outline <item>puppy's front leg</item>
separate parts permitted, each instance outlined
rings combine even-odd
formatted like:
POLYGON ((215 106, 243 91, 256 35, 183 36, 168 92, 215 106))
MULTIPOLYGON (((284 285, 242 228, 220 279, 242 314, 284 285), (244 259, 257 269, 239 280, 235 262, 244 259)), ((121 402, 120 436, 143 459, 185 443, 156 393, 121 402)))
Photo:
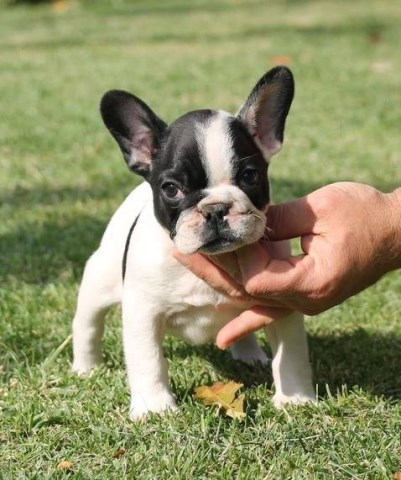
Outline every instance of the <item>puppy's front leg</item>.
POLYGON ((274 405, 279 408, 287 403, 293 403, 295 404, 315 401, 315 394, 312 382, 312 375, 308 355, 308 349, 306 336, 304 328, 304 320, 302 314, 294 313, 286 318, 279 320, 273 324, 265 328, 266 334, 272 349, 273 356, 272 365, 273 377, 276 391, 273 400, 274 405))
POLYGON ((159 312, 152 311, 151 302, 146 302, 130 292, 123 297, 123 336, 124 350, 131 396, 130 416, 134 421, 142 418, 149 412, 161 412, 169 409, 176 410, 176 402, 169 388, 167 364, 162 351, 162 343, 164 336, 164 325, 161 320, 159 312))

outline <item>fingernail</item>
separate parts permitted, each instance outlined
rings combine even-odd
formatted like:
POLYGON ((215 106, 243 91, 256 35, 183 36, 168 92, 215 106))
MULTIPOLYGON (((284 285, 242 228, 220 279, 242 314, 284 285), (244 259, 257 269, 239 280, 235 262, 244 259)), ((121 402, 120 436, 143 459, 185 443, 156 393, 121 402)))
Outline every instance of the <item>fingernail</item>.
POLYGON ((218 348, 223 351, 224 351, 230 348, 231 344, 225 344, 223 345, 216 343, 217 348, 218 348))

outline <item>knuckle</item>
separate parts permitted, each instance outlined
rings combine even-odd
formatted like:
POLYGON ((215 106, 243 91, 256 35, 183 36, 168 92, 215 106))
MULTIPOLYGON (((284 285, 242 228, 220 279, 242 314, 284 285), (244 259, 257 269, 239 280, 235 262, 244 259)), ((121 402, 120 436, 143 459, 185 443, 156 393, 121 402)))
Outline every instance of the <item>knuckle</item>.
POLYGON ((261 282, 256 279, 251 279, 244 285, 246 292, 250 295, 255 296, 262 295, 266 293, 264 288, 262 288, 262 286, 261 282))
POLYGON ((324 190, 319 191, 314 200, 314 204, 316 211, 322 214, 328 212, 332 212, 334 208, 338 205, 340 198, 338 198, 343 196, 343 192, 337 188, 333 186, 328 186, 324 190))

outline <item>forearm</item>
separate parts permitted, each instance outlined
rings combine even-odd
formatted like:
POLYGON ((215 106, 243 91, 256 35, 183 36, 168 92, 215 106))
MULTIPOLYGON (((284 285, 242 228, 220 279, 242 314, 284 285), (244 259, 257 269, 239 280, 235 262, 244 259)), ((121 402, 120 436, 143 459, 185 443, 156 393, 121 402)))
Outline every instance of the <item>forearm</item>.
POLYGON ((397 188, 394 192, 387 194, 388 204, 388 213, 387 217, 389 222, 389 229, 386 237, 387 243, 386 247, 388 248, 387 252, 384 252, 388 258, 388 263, 386 266, 387 271, 389 271, 401 268, 401 188, 397 188))

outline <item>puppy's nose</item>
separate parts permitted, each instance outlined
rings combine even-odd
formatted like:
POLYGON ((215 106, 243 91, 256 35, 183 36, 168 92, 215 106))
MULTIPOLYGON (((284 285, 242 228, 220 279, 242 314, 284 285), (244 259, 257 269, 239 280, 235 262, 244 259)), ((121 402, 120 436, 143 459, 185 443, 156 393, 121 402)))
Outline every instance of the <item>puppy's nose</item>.
POLYGON ((210 203, 206 204, 200 205, 200 213, 208 220, 213 217, 218 217, 216 218, 222 219, 229 212, 230 206, 229 204, 225 203, 210 203))

